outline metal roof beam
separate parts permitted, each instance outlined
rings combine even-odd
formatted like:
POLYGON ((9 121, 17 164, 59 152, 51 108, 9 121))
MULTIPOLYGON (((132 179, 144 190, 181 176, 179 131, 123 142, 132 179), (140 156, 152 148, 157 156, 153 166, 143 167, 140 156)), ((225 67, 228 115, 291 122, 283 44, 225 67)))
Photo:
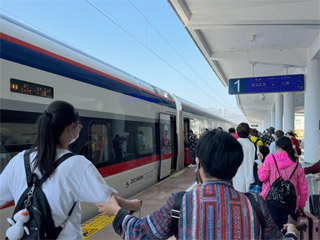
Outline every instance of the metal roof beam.
POLYGON ((247 51, 235 51, 215 52, 210 55, 210 59, 215 61, 222 60, 240 60, 248 62, 254 62, 262 64, 277 65, 284 65, 298 67, 306 67, 307 64, 306 59, 306 49, 281 49, 269 50, 247 51))
POLYGON ((227 1, 223 2, 211 1, 208 5, 208 0, 204 6, 200 4, 195 4, 191 1, 188 1, 192 13, 191 20, 192 24, 198 24, 202 25, 206 23, 223 24, 244 24, 259 23, 270 24, 275 23, 292 24, 296 23, 315 24, 319 24, 320 4, 318 0, 306 1, 308 0, 300 1, 280 1, 248 1, 248 5, 241 1, 227 1), (232 5, 228 5, 227 2, 232 2, 232 5))

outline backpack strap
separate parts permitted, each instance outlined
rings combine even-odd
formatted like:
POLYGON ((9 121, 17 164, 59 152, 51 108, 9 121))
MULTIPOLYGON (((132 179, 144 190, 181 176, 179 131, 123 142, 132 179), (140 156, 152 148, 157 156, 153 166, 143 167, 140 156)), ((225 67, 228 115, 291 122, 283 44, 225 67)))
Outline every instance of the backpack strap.
MULTIPOLYGON (((26 173, 27 183, 29 187, 31 186, 33 181, 32 179, 33 173, 32 174, 29 158, 30 158, 31 150, 27 150, 24 154, 24 161, 25 169, 26 173)), ((54 162, 54 169, 55 169, 64 161, 70 157, 76 155, 72 153, 67 153, 54 162)), ((49 176, 48 174, 44 174, 42 178, 40 180, 40 186, 47 180, 49 176)))
POLYGON ((281 175, 278 167, 277 162, 274 156, 274 154, 272 154, 273 159, 275 163, 276 167, 280 177, 281 177, 281 175))
POLYGON ((297 162, 296 166, 289 178, 288 180, 291 179, 291 178, 295 172, 298 167, 298 164, 300 163, 297 162))
POLYGON ((183 192, 179 192, 176 197, 175 200, 173 207, 171 211, 172 225, 173 232, 176 237, 177 237, 178 233, 178 225, 180 217, 180 211, 183 195, 184 197, 185 191, 181 191, 183 192))
POLYGON ((31 150, 26 150, 24 154, 24 162, 26 174, 27 182, 28 187, 30 187, 32 184, 32 173, 30 165, 29 157, 31 153, 31 150))
MULTIPOLYGON (((294 170, 293 171, 288 179, 289 181, 293 175, 298 167, 299 163, 297 161, 297 163, 294 170)), ((280 176, 281 177, 279 169, 275 158, 273 154, 272 155, 272 156, 274 160, 276 166, 279 174, 280 176)))
POLYGON ((252 193, 247 192, 249 193, 244 193, 249 200, 251 204, 251 205, 256 213, 258 217, 260 225, 261 225, 262 230, 262 232, 264 228, 266 223, 265 224, 265 219, 261 209, 257 202, 255 198, 252 193))
MULTIPOLYGON (((57 160, 54 163, 54 169, 55 169, 63 162, 70 157, 76 155, 72 153, 66 153, 57 160)), ((50 175, 46 174, 44 174, 40 180, 40 186, 48 179, 50 175)))

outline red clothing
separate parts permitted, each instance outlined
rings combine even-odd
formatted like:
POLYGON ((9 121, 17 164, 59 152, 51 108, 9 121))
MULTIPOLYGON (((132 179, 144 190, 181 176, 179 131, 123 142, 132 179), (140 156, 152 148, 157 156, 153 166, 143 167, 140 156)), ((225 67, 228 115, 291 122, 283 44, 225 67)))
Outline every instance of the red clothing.
POLYGON ((238 134, 235 133, 231 133, 232 136, 236 139, 240 138, 239 137, 238 134))
POLYGON ((300 155, 299 152, 300 145, 299 140, 298 140, 294 137, 290 136, 292 143, 295 147, 296 152, 299 156, 300 155))
POLYGON ((305 174, 311 174, 309 173, 313 174, 320 173, 320 160, 313 165, 309 167, 305 168, 304 169, 305 174))

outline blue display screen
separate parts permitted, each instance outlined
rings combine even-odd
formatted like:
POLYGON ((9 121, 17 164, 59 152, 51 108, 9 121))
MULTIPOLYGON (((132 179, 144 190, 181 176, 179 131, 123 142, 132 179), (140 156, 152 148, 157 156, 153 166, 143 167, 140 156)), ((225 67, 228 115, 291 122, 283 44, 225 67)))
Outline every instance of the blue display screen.
POLYGON ((297 74, 295 75, 287 75, 271 76, 257 77, 241 78, 229 79, 229 94, 239 94, 262 93, 286 92, 304 91, 304 74, 297 74))

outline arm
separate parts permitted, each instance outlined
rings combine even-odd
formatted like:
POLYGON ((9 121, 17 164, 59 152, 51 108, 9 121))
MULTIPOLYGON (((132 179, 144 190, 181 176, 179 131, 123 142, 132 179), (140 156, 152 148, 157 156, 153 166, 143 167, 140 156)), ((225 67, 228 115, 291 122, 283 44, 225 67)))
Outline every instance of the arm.
POLYGON ((305 168, 304 169, 304 173, 307 174, 311 173, 313 174, 320 173, 320 160, 313 165, 309 167, 305 168))
MULTIPOLYGON (((13 195, 10 189, 10 187, 12 183, 10 183, 10 179, 15 175, 12 174, 13 168, 14 159, 20 156, 21 158, 21 154, 20 152, 17 156, 10 160, 8 164, 0 175, 0 207, 13 200, 13 195)), ((23 160, 22 163, 23 165, 23 160)))
POLYGON ((298 187, 297 185, 298 190, 299 198, 297 205, 297 208, 303 208, 305 207, 308 196, 308 186, 305 174, 304 173, 303 168, 300 166, 298 166, 298 176, 297 181, 298 187))
POLYGON ((130 199, 125 199, 119 196, 116 196, 116 199, 120 207, 123 208, 128 211, 132 211, 139 212, 141 207, 142 203, 140 200, 136 199, 128 200, 130 199))
POLYGON ((177 195, 172 195, 168 200, 165 205, 160 208, 160 210, 155 211, 143 219, 139 219, 135 217, 128 214, 125 210, 120 208, 119 204, 117 202, 115 197, 112 197, 110 201, 103 203, 96 204, 99 208, 99 212, 108 215, 112 215, 116 214, 113 224, 114 230, 124 239, 167 239, 173 235, 172 226, 171 212, 174 202, 175 196, 177 195))
POLYGON ((265 160, 262 166, 260 167, 259 165, 258 170, 258 177, 261 182, 264 182, 268 180, 270 175, 270 157, 272 160, 272 155, 269 154, 265 159, 265 160))

